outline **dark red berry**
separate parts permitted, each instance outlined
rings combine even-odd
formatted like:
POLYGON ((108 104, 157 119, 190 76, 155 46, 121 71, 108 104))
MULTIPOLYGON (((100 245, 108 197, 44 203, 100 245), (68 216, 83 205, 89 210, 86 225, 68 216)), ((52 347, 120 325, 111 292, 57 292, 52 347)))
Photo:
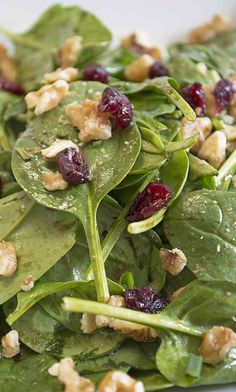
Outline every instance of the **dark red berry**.
POLYGON ((97 64, 87 64, 83 69, 83 71, 84 79, 90 81, 97 81, 106 84, 109 82, 109 75, 106 69, 103 67, 97 64))
POLYGON ((22 86, 15 82, 5 80, 0 78, 0 90, 2 90, 10 92, 17 95, 21 95, 25 94, 25 91, 22 86))
POLYGON ((77 151, 75 147, 71 147, 65 149, 57 154, 57 165, 60 173, 65 181, 72 185, 81 184, 86 183, 89 179, 89 172, 87 164, 84 155, 80 152, 77 151))
POLYGON ((154 314, 158 313, 164 309, 169 303, 169 302, 166 298, 162 297, 160 293, 152 288, 151 286, 149 286, 142 288, 126 289, 124 295, 125 303, 128 308, 147 313, 154 314))
POLYGON ((132 221, 140 221, 150 217, 160 210, 166 207, 168 202, 173 194, 172 190, 168 186, 154 182, 151 182, 142 193, 137 196, 129 210, 127 217, 127 220, 132 221))
POLYGON ((199 108, 198 113, 199 116, 204 116, 206 112, 206 98, 205 93, 202 86, 200 82, 196 82, 188 85, 181 90, 181 93, 183 97, 189 104, 193 109, 195 109, 199 108))
POLYGON ((98 110, 101 112, 106 112, 115 118, 115 123, 118 128, 125 129, 131 124, 133 115, 131 103, 127 97, 119 92, 116 88, 106 87, 103 92, 100 103, 98 105, 98 110))
POLYGON ((214 91, 214 95, 216 99, 217 105, 217 111, 220 112, 228 108, 233 98, 235 91, 234 84, 230 81, 225 79, 221 79, 216 85, 214 91))
POLYGON ((168 76, 169 74, 169 72, 166 66, 159 62, 156 62, 150 67, 149 72, 149 78, 152 78, 150 79, 157 77, 168 76))

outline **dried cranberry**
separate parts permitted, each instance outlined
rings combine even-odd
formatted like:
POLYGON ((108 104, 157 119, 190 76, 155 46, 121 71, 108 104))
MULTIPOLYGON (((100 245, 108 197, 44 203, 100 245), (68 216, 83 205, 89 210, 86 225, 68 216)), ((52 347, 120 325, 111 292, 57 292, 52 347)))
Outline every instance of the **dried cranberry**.
POLYGON ((154 314, 158 313, 164 309, 169 303, 167 299, 161 296, 161 294, 150 286, 142 288, 126 289, 124 295, 125 303, 128 308, 147 313, 154 314))
POLYGON ((97 64, 87 64, 83 69, 83 73, 85 81, 86 80, 93 81, 97 81, 106 84, 109 82, 109 75, 106 69, 103 67, 97 64))
POLYGON ((198 115, 203 116, 205 115, 206 111, 206 98, 204 90, 200 82, 196 82, 188 85, 181 90, 181 93, 183 97, 189 104, 193 109, 195 109, 199 108, 198 115))
POLYGON ((22 86, 15 82, 5 80, 1 78, 0 79, 0 90, 2 90, 10 92, 17 95, 21 95, 25 94, 25 91, 22 86))
POLYGON ((218 112, 220 112, 223 110, 227 109, 231 102, 233 98, 235 91, 234 84, 230 81, 225 79, 221 79, 216 85, 214 91, 214 95, 216 99, 218 112))
POLYGON ((129 210, 127 217, 127 220, 132 221, 140 221, 150 217, 161 209, 166 207, 168 202, 173 194, 172 190, 168 186, 154 182, 151 182, 142 193, 137 196, 129 210))
POLYGON ((73 185, 86 183, 89 179, 89 172, 88 167, 83 154, 77 151, 75 147, 69 147, 71 148, 66 148, 62 151, 57 154, 57 165, 60 172, 64 180, 73 185))
POLYGON ((101 112, 106 112, 115 118, 115 123, 118 128, 124 129, 128 127, 131 123, 133 114, 132 112, 132 108, 131 104, 129 100, 126 96, 122 94, 115 88, 107 87, 103 91, 100 103, 98 105, 98 110, 101 112))
POLYGON ((157 77, 167 76, 169 75, 169 71, 168 70, 163 64, 159 62, 156 62, 150 67, 149 72, 149 78, 152 78, 150 79, 157 77))

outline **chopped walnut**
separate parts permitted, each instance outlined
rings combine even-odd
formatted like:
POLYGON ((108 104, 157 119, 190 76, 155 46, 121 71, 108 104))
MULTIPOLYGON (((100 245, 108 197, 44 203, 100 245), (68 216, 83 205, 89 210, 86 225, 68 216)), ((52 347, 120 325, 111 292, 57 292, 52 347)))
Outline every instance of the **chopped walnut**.
POLYGON ((213 365, 215 365, 223 361, 227 356, 229 352, 232 347, 236 347, 236 335, 232 329, 221 326, 215 326, 209 330, 204 336, 201 344, 199 349, 199 353, 203 356, 203 362, 213 365))
POLYGON ((188 37, 188 41, 191 43, 203 43, 213 38, 218 34, 225 31, 229 30, 230 26, 230 20, 226 17, 222 15, 215 15, 210 22, 206 23, 191 31, 188 37))
POLYGON ((148 76, 150 68, 153 64, 154 63, 154 59, 149 55, 148 54, 144 54, 130 64, 125 67, 125 69, 124 73, 127 80, 134 82, 141 82, 145 80, 148 76))
POLYGON ((209 84, 204 84, 203 87, 204 93, 205 91, 206 103, 206 111, 209 116, 215 116, 217 112, 217 103, 216 99, 214 95, 214 86, 209 84))
POLYGON ((33 91, 28 93, 25 97, 26 104, 28 109, 35 107, 35 115, 39 115, 52 109, 56 107, 62 100, 69 91, 69 86, 67 82, 63 80, 58 80, 52 84, 43 86, 37 91, 33 91))
POLYGON ((90 333, 96 330, 98 327, 95 320, 95 316, 91 314, 84 313, 82 316, 81 321, 81 329, 83 333, 90 333))
POLYGON ((7 277, 8 277, 12 276, 15 272, 17 268, 17 264, 16 251, 15 247, 9 242, 0 242, 0 275, 7 277))
POLYGON ((65 68, 73 66, 76 61, 77 60, 81 50, 82 44, 82 37, 80 36, 73 36, 65 41, 63 45, 57 51, 56 58, 59 65, 63 68, 65 68))
POLYGON ((187 264, 187 260, 185 254, 179 249, 175 248, 171 250, 162 248, 160 250, 160 259, 162 267, 174 276, 178 275, 183 269, 186 265, 187 264))
POLYGON ((17 75, 17 68, 15 62, 12 57, 10 57, 5 46, 1 44, 0 45, 0 76, 4 79, 8 81, 16 81, 17 75))
POLYGON ((80 104, 73 103, 65 107, 66 113, 73 126, 78 127, 80 132, 79 134, 79 138, 81 142, 86 143, 92 140, 105 140, 111 138, 111 132, 112 126, 109 117, 109 113, 100 113, 97 108, 97 102, 87 99, 80 104))
POLYGON ((232 142, 230 141, 235 141, 236 139, 236 126, 234 125, 225 125, 223 129, 221 131, 226 135, 227 141, 232 142))
POLYGON ((74 81, 78 79, 78 73, 79 75, 78 69, 70 67, 68 67, 64 69, 62 68, 57 68, 54 72, 48 73, 45 74, 42 83, 52 83, 58 80, 63 80, 69 83, 74 81))
POLYGON ((210 133, 211 133, 212 127, 212 123, 209 117, 198 117, 193 121, 189 121, 185 118, 184 117, 181 121, 181 129, 180 131, 183 138, 184 139, 188 138, 196 134, 197 133, 199 133, 199 137, 197 141, 191 149, 191 151, 196 152, 199 150, 202 144, 210 133))
POLYGON ((234 152, 234 151, 236 148, 236 141, 231 142, 227 143, 227 151, 230 153, 234 152))
POLYGON ((41 153, 44 158, 49 160, 54 159, 56 158, 57 154, 67 148, 71 148, 72 147, 79 151, 79 149, 77 145, 70 140, 62 139, 56 139, 49 147, 42 150, 41 149, 41 153))
POLYGON ((31 290, 34 286, 34 281, 32 275, 28 275, 30 276, 26 276, 23 281, 21 285, 21 290, 26 291, 27 291, 31 290))
POLYGON ((46 171, 42 171, 42 185, 49 191, 63 190, 67 188, 68 187, 68 183, 63 179, 62 175, 58 172, 46 171))
POLYGON ((161 60, 163 57, 163 52, 160 47, 155 47, 151 46, 144 35, 138 32, 137 32, 122 38, 121 42, 121 46, 125 49, 127 49, 136 53, 140 55, 147 54, 154 58, 156 60, 161 60))
POLYGON ((59 363, 56 363, 49 368, 48 371, 50 375, 58 377, 59 381, 65 385, 65 389, 64 392, 95 392, 95 386, 93 382, 86 378, 80 377, 79 373, 75 370, 75 366, 74 361, 70 358, 62 358, 59 363))
POLYGON ((15 330, 11 330, 11 331, 6 334, 6 335, 2 337, 1 342, 3 349, 3 356, 6 358, 11 358, 15 356, 20 353, 20 346, 18 332, 15 330))
POLYGON ((98 390, 98 392, 144 392, 144 387, 143 383, 132 378, 132 377, 125 373, 120 371, 115 371, 111 372, 108 372, 106 376, 104 378, 99 385, 98 390))
POLYGON ((180 288, 175 291, 169 298, 171 302, 178 298, 178 297, 182 292, 185 288, 187 286, 184 286, 180 288))
POLYGON ((199 151, 198 152, 199 157, 207 160, 211 165, 217 169, 222 165, 225 160, 226 156, 227 139, 223 131, 216 131, 210 135, 203 143, 199 151))

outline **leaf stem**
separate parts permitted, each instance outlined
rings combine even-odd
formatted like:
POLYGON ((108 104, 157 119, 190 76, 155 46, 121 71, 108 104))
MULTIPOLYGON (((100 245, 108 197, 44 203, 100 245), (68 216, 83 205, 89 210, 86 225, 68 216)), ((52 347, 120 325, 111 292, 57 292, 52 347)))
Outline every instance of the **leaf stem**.
POLYGON ((106 304, 98 303, 94 301, 89 301, 71 297, 64 297, 62 307, 64 310, 79 313, 97 314, 118 319, 132 322, 154 328, 166 329, 186 333, 190 335, 197 336, 202 336, 204 332, 200 329, 186 325, 180 321, 176 320, 172 320, 159 314, 154 315, 125 308, 117 307, 106 304))
POLYGON ((227 190, 231 181, 232 177, 236 170, 236 149, 229 157, 222 166, 218 172, 216 179, 217 188, 221 190, 227 190))

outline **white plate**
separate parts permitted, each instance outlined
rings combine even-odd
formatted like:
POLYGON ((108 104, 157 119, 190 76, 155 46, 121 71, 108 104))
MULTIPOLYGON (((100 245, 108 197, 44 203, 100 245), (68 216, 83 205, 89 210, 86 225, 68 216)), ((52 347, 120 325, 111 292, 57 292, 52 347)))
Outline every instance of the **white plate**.
MULTIPOLYGON (((71 1, 65 0, 60 2, 66 5, 73 5, 77 4, 94 13, 109 27, 114 34, 115 41, 122 36, 135 31, 140 30, 147 33, 153 43, 161 44, 165 44, 173 40, 184 38, 185 34, 194 27, 208 20, 216 13, 223 13, 235 19, 236 15, 236 7, 235 0, 128 0, 87 0, 71 1)), ((0 0, 0 25, 10 29, 16 32, 21 32, 28 28, 38 17, 41 12, 57 1, 49 0, 38 1, 32 0, 0 0)), ((236 387, 232 385, 231 386, 211 387, 205 387, 190 389, 172 388, 169 392, 235 392, 236 387)))

